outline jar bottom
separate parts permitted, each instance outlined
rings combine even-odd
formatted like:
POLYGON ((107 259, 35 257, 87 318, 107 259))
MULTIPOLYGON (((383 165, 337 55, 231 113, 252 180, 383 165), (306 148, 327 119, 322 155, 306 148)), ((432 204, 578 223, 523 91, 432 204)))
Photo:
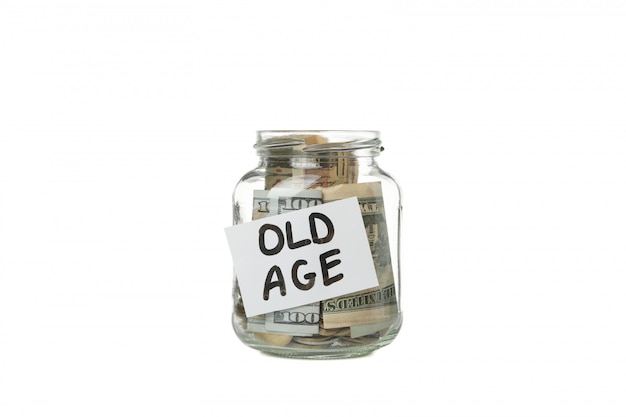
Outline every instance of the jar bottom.
POLYGON ((371 335, 358 338, 342 337, 337 337, 329 338, 318 343, 314 343, 310 338, 294 338, 284 346, 269 344, 264 340, 259 338, 252 333, 244 331, 236 331, 237 335, 243 343, 249 347, 260 351, 265 354, 286 358, 301 359, 315 359, 320 360, 343 359, 362 357, 370 354, 376 350, 389 344, 393 341, 399 332, 401 320, 398 320, 397 325, 380 335, 371 335))

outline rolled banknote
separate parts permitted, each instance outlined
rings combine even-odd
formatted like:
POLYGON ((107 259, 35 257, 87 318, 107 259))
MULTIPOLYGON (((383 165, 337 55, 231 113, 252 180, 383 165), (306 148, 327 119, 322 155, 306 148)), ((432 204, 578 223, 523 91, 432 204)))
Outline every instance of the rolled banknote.
POLYGON ((255 190, 253 196, 253 207, 252 220, 257 220, 266 217, 312 207, 323 203, 321 190, 295 189, 277 187, 271 190, 255 190))
POLYGON ((361 210, 379 283, 377 288, 362 291, 322 301, 322 312, 321 326, 325 329, 360 326, 354 330, 354 334, 361 334, 368 329, 365 325, 374 324, 369 327, 373 332, 386 328, 383 323, 394 322, 398 315, 398 309, 394 278, 391 259, 382 192, 382 187, 380 182, 344 184, 332 187, 320 188, 323 194, 324 203, 350 197, 356 196, 361 210))
POLYGON ((265 327, 267 331, 281 333, 287 333, 296 336, 310 336, 319 333, 320 309, 320 302, 313 303, 293 308, 273 312, 265 314, 265 327))

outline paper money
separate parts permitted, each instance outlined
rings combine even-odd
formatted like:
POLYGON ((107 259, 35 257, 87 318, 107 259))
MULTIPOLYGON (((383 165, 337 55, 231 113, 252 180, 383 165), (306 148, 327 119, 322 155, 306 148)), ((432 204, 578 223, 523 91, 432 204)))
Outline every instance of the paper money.
POLYGON ((253 194, 253 209, 252 220, 257 220, 269 216, 276 215, 311 207, 322 204, 322 194, 320 190, 281 188, 278 187, 271 190, 255 190, 253 194))
POLYGON ((254 190, 253 195, 253 205, 252 220, 257 220, 265 217, 270 214, 270 202, 268 194, 270 192, 267 190, 254 190))
POLYGON ((327 155, 316 157, 314 152, 307 160, 309 163, 297 172, 305 178, 315 177, 315 182, 309 187, 330 187, 342 184, 356 183, 358 178, 358 162, 355 158, 351 157, 345 152, 334 152, 332 157, 326 156, 327 155))
MULTIPOLYGON (((332 299, 326 300, 322 302, 322 324, 325 329, 329 329, 341 327, 361 326, 367 324, 387 322, 387 321, 394 320, 397 315, 397 302, 394 284, 384 287, 380 287, 371 291, 354 293, 332 299)), ((364 330, 351 330, 351 332, 362 333, 364 330)), ((371 329, 374 331, 381 330, 372 325, 371 329)))
MULTIPOLYGON (((397 299, 393 274, 382 192, 382 187, 380 182, 344 184, 333 187, 322 188, 324 203, 350 197, 357 196, 367 234, 374 263, 377 273, 379 284, 377 288, 358 292, 322 301, 322 317, 321 324, 324 329, 358 326, 375 323, 381 323, 396 320, 398 313, 397 299)), ((361 334, 363 328, 354 331, 361 334)))
POLYGON ((395 323, 395 319, 390 320, 376 323, 371 323, 360 325, 354 325, 350 327, 349 336, 352 338, 359 338, 363 336, 371 335, 382 331, 383 333, 395 323))
POLYGON ((313 303, 293 308, 269 313, 265 314, 265 327, 269 332, 288 333, 294 336, 310 336, 319 333, 320 307, 320 302, 313 303))
POLYGON ((355 196, 358 200, 372 258, 378 278, 378 287, 341 296, 315 303, 246 318, 241 296, 237 297, 234 311, 243 328, 256 336, 261 343, 297 349, 329 349, 340 347, 375 344, 392 328, 398 325, 399 313, 391 251, 382 194, 381 182, 359 183, 359 159, 353 150, 341 143, 329 143, 327 138, 315 134, 299 135, 289 134, 282 138, 272 138, 262 145, 271 149, 265 165, 265 190, 254 191, 253 200, 252 221, 263 218, 355 196))
POLYGON ((293 343, 315 346, 329 346, 333 338, 340 337, 343 343, 371 343, 373 335, 390 327, 397 319, 398 313, 397 298, 391 260, 382 193, 381 183, 341 183, 349 178, 344 176, 336 186, 324 187, 317 184, 314 189, 284 188, 277 186, 270 190, 258 190, 253 193, 253 221, 262 218, 354 196, 358 200, 379 283, 377 288, 358 292, 306 305, 248 318, 247 330, 259 334, 272 334, 293 336, 293 343))
POLYGON ((293 173, 290 164, 290 158, 274 158, 268 162, 268 165, 265 169, 265 189, 269 190, 270 189, 284 181, 292 177, 293 173))
POLYGON ((298 210, 305 208, 309 208, 323 203, 322 198, 322 194, 320 190, 297 189, 288 189, 277 187, 267 192, 269 200, 269 211, 268 215, 277 215, 298 210))
POLYGON ((320 303, 318 302, 293 308, 251 317, 247 318, 247 330, 256 333, 279 333, 302 337, 310 337, 319 334, 320 307, 320 303))

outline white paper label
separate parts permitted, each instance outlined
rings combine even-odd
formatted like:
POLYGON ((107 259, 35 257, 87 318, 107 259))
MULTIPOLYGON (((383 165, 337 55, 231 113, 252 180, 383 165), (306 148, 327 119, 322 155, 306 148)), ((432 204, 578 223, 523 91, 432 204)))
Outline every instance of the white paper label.
POLYGON ((357 198, 353 197, 229 227, 225 229, 245 310, 248 317, 283 309, 295 307, 375 287, 378 282, 357 198))

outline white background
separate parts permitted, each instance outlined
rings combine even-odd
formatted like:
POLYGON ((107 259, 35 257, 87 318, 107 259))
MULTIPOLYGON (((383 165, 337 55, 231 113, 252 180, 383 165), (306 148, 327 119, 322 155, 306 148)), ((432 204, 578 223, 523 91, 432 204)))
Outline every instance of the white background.
POLYGON ((0 416, 178 416, 251 415, 594 416, 626 416, 626 3, 606 0, 478 1, 336 1, 12 0, 0 2, 0 416), (288 360, 263 355, 241 344, 230 327, 231 263, 223 229, 231 223, 231 191, 240 176, 257 163, 253 146, 257 129, 379 129, 386 149, 378 163, 397 177, 404 190, 403 330, 392 344, 365 358, 329 362, 288 360))

